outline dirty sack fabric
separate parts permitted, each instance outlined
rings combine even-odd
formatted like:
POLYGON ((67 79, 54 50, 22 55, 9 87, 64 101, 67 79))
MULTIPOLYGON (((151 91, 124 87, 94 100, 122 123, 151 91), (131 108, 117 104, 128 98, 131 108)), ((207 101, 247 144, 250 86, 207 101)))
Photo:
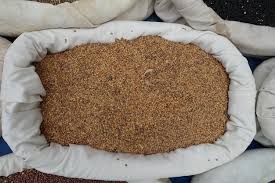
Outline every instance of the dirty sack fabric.
POLYGON ((193 177, 192 183, 231 183, 269 183, 275 179, 275 149, 270 148, 268 149, 260 149, 247 151, 239 157, 231 162, 220 167, 214 169, 207 172, 193 177))
POLYGON ((9 36, 17 36, 24 32, 27 32, 40 30, 58 28, 84 28, 95 27, 103 23, 113 20, 143 20, 152 14, 153 10, 154 0, 80 0, 70 3, 67 2, 62 4, 54 5, 47 3, 41 3, 33 1, 23 0, 0 0, 0 35, 9 36))
MULTIPOLYGON (((9 47, 11 43, 7 40, 1 37, 0 38, 0 85, 2 81, 2 74, 4 59, 6 53, 8 48, 9 47)), ((0 113, 0 138, 2 135, 2 125, 1 120, 2 122, 1 117, 2 113, 0 113)), ((0 102, 0 111, 2 110, 1 108, 2 104, 0 102)), ((1 91, 1 86, 0 88, 0 93, 1 91)))
POLYGON ((124 181, 151 180, 162 178, 183 176, 197 174, 204 172, 228 162, 240 155, 247 147, 253 139, 256 133, 255 116, 255 101, 256 93, 255 82, 247 61, 231 42, 225 38, 212 32, 205 32, 193 30, 189 27, 178 24, 151 22, 113 21, 92 29, 47 30, 22 34, 10 47, 5 58, 1 98, 4 99, 3 112, 3 136, 15 154, 25 159, 28 165, 42 172, 61 176, 99 180, 120 180, 124 181), (214 144, 202 144, 178 149, 168 153, 148 155, 141 155, 121 153, 113 153, 95 149, 88 146, 78 145, 63 146, 55 143, 48 144, 44 136, 40 132, 42 117, 39 107, 41 96, 46 95, 45 91, 32 63, 41 61, 49 53, 58 53, 82 44, 93 43, 110 43, 122 38, 129 40, 148 35, 155 35, 171 41, 195 44, 219 60, 226 70, 230 77, 228 113, 229 120, 226 126, 226 132, 214 144))
POLYGON ((256 110, 257 120, 257 133, 254 139, 263 145, 268 146, 275 146, 275 132, 274 134, 275 128, 275 58, 272 58, 267 60, 257 67, 253 74, 254 74, 256 85, 257 93, 258 91, 257 98, 256 110))
POLYGON ((257 56, 275 56, 275 27, 263 26, 256 25, 234 21, 228 21, 221 18, 213 9, 209 7, 201 0, 156 0, 155 7, 156 14, 165 22, 172 22, 185 23, 195 29, 200 30, 209 30, 224 36, 231 40, 242 53, 246 55, 257 56))

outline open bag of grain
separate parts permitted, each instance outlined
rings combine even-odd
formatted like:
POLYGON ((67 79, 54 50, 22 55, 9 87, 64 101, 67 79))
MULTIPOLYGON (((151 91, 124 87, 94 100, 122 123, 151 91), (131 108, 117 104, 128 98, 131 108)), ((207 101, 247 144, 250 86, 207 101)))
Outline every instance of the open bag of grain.
POLYGON ((275 106, 275 58, 271 58, 264 62, 259 66, 256 69, 253 74, 254 74, 255 79, 256 83, 256 88, 258 92, 257 99, 256 111, 257 117, 257 134, 255 138, 257 141, 266 146, 275 146, 275 110, 274 112, 275 106))
POLYGON ((0 0, 0 35, 11 36, 17 36, 24 32, 56 28, 62 28, 83 27, 81 28, 95 27, 103 23, 113 20, 142 20, 148 17, 153 11, 154 0, 0 0))
POLYGON ((5 58, 2 88, 3 112, 3 136, 15 154, 23 158, 28 165, 42 172, 61 176, 87 179, 147 182, 141 180, 150 180, 196 174, 204 172, 230 161, 240 155, 247 147, 254 137, 256 129, 255 120, 255 82, 246 60, 241 54, 227 39, 212 32, 200 32, 179 24, 117 21, 104 24, 94 29, 47 30, 22 34, 10 47, 5 58))
POLYGON ((275 16, 274 18, 275 10, 275 1, 271 0, 260 1, 246 0, 237 1, 231 0, 217 0, 219 1, 211 0, 156 0, 155 7, 155 11, 160 18, 167 22, 178 22, 187 24, 197 30, 210 30, 226 37, 231 40, 242 53, 255 56, 275 56, 275 16))
POLYGON ((239 157, 231 162, 220 167, 214 169, 202 174, 193 177, 192 183, 226 183, 247 183, 245 182, 254 183, 275 183, 275 149, 268 148, 270 149, 263 149, 251 150, 247 151, 239 157))

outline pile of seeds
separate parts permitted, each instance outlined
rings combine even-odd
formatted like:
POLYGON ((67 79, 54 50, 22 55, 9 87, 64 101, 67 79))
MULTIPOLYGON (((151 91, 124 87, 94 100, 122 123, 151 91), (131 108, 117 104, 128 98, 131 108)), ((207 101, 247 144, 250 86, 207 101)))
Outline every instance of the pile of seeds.
POLYGON ((60 4, 66 2, 70 2, 70 3, 78 0, 31 0, 29 1, 34 1, 44 3, 49 3, 55 5, 60 4))
POLYGON ((205 0, 203 1, 223 18, 223 19, 244 22, 259 25, 265 25, 275 27, 275 1, 273 0, 205 0))
POLYGON ((83 179, 69 178, 58 176, 42 173, 38 171, 34 170, 25 170, 25 171, 11 175, 7 177, 0 177, 0 182, 3 183, 127 183, 125 182, 107 182, 103 181, 87 180, 83 179))
POLYGON ((131 41, 123 40, 118 40, 114 43, 106 44, 91 44, 79 46, 66 52, 46 56, 40 63, 36 64, 36 70, 39 75, 47 94, 43 99, 41 106, 43 118, 41 130, 48 141, 65 145, 72 144, 82 144, 113 152, 123 152, 144 154, 163 153, 197 144, 212 143, 225 133, 225 126, 228 119, 227 113, 229 78, 222 65, 212 56, 208 54, 195 45, 172 42, 156 36, 146 36, 131 41))

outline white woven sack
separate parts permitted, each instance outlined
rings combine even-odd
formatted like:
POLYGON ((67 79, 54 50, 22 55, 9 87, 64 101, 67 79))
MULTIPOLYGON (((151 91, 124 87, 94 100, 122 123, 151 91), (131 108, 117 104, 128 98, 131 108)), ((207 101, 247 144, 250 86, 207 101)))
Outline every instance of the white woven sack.
MULTIPOLYGON (((23 159, 12 154, 8 155, 2 156, 0 158, 0 176, 7 176, 11 174, 23 171, 24 168, 26 167, 24 161, 23 163, 23 159)), ((0 38, 0 84, 2 81, 2 73, 4 61, 4 58, 8 48, 10 46, 11 42, 1 37, 0 38)), ((2 131, 1 116, 1 112, 0 114, 0 138, 2 135, 2 131)), ((0 104, 0 110, 1 108, 1 102, 0 104)), ((0 90, 1 92, 1 87, 0 90)))
MULTIPOLYGON (((15 173, 21 172, 27 169, 29 169, 32 167, 27 166, 25 162, 22 158, 17 156, 13 154, 8 154, 10 155, 7 155, 0 157, 0 177, 3 176, 7 176, 11 175, 15 173)), ((156 180, 144 180, 130 181, 127 183, 171 183, 169 179, 160 179, 156 180)))
POLYGON ((30 167, 27 167, 25 163, 21 157, 16 156, 13 154, 8 154, 10 155, 1 156, 0 159, 0 176, 8 176, 15 173, 21 172, 25 169, 27 169, 30 167))
MULTIPOLYGON (((21 157, 15 156, 14 154, 11 154, 7 155, 0 157, 0 177, 3 176, 8 176, 16 173, 21 172, 27 169, 29 169, 32 167, 27 166, 25 162, 21 157)), ((129 183, 171 183, 169 179, 160 179, 158 180, 150 180, 132 181, 127 182, 129 183)))
POLYGON ((209 30, 217 33, 226 37, 232 41, 241 52, 248 55, 259 56, 275 56, 275 27, 262 26, 245 23, 224 20, 213 10, 204 3, 203 0, 156 0, 155 6, 155 10, 158 16, 162 19, 167 22, 185 22, 189 25, 195 29, 200 30, 209 30))
POLYGON ((275 146, 275 58, 270 58, 272 59, 267 60, 257 67, 253 74, 254 74, 255 80, 256 82, 256 86, 258 93, 256 110, 257 118, 257 134, 255 138, 257 141, 266 146, 275 146))
POLYGON ((205 173, 193 177, 192 183, 271 183, 272 180, 275 180, 275 149, 258 149, 256 150, 251 150, 246 152, 236 159, 229 163, 217 168, 205 173))
POLYGON ((15 154, 24 158, 28 165, 42 172, 69 177, 75 177, 88 179, 119 180, 132 180, 153 179, 191 175, 201 173, 230 161, 242 153, 253 139, 256 132, 255 121, 255 100, 256 92, 254 79, 246 59, 241 54, 227 39, 214 33, 196 31, 184 25, 152 22, 134 22, 111 22, 94 29, 66 30, 49 30, 22 34, 11 46, 8 51, 5 60, 2 88, 3 110, 3 136, 15 154), (40 126, 42 119, 39 107, 41 100, 41 95, 45 95, 45 91, 38 76, 31 62, 42 60, 48 52, 53 53, 61 52, 79 45, 89 43, 109 43, 121 38, 130 40, 147 35, 158 35, 168 40, 186 43, 193 43, 214 56, 222 63, 230 77, 229 98, 228 114, 230 119, 226 127, 226 133, 213 144, 203 144, 175 150, 169 153, 150 155, 146 156, 120 153, 112 153, 94 149, 88 146, 78 145, 62 146, 58 144, 48 144, 44 136, 40 134, 40 126))
POLYGON ((33 1, 23 0, 0 0, 0 35, 13 36, 17 36, 24 32, 56 28, 71 28, 76 27, 80 28, 95 27, 103 23, 113 20, 143 20, 153 13, 154 0, 81 0, 71 3, 63 3, 58 5, 54 5, 46 3, 41 3, 33 1))
MULTIPOLYGON (((7 50, 11 43, 7 40, 1 37, 0 38, 0 85, 2 81, 2 72, 3 68, 4 58, 5 55, 7 50)), ((0 138, 2 135, 2 127, 1 120, 2 122, 1 117, 2 113, 0 112, 0 138)), ((2 111, 1 108, 1 107, 2 106, 0 102, 0 111, 2 111)), ((1 91, 1 86, 0 88, 0 93, 1 91)))

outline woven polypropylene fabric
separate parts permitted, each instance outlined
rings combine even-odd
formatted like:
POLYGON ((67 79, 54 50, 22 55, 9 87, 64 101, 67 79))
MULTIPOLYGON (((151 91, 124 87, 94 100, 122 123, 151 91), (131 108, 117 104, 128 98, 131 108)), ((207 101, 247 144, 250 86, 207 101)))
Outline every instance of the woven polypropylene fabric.
POLYGON ((273 0, 204 0, 205 3, 210 7, 225 20, 232 20, 237 21, 254 24, 257 25, 265 25, 275 27, 275 1, 273 0))

